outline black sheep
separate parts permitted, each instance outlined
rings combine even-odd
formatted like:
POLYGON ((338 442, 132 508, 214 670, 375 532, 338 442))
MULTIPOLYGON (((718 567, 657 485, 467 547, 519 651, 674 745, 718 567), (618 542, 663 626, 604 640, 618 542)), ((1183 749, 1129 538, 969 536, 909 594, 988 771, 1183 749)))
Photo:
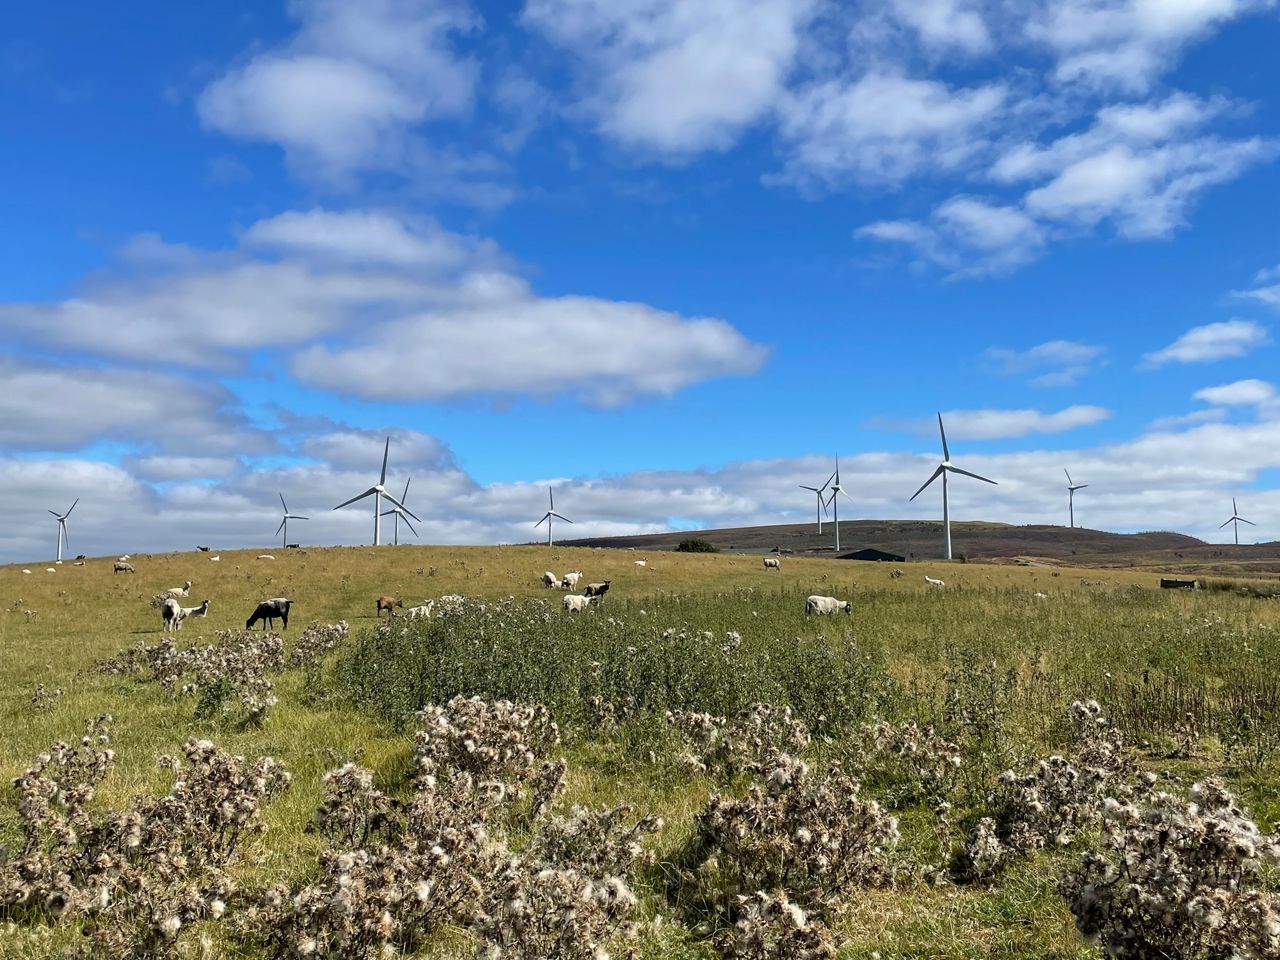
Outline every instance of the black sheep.
POLYGON ((246 629, 252 629, 255 623, 262 621, 265 629, 269 627, 274 630, 274 619, 278 617, 283 621, 283 629, 287 629, 290 608, 293 601, 285 598, 274 598, 260 602, 246 623, 246 629))

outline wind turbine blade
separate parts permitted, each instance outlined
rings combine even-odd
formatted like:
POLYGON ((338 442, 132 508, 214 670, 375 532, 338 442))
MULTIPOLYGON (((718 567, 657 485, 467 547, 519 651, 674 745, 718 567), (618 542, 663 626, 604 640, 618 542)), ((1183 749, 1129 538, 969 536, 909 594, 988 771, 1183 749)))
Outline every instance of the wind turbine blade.
POLYGON ((550 486, 548 489, 549 497, 549 503, 551 511, 554 511, 554 505, 553 490, 550 486))
POLYGON ((940 412, 937 414, 940 432, 944 455, 944 460, 950 461, 950 455, 942 419, 940 412))
POLYGON ((1238 508, 1236 504, 1236 498, 1232 497, 1233 509, 1233 516, 1238 516, 1238 508))
POLYGON ((302 520, 309 520, 310 518, 306 516, 296 515, 289 515, 289 519, 302 520))
POLYGON ((384 447, 384 457, 380 479, 380 485, 385 485, 387 465, 389 453, 389 434, 384 447))
POLYGON ((380 514, 382 516, 387 516, 402 513, 397 508, 393 508, 393 509, 385 511, 380 514))
POLYGON ((414 514, 402 503, 398 501, 388 493, 383 492, 382 496, 396 507, 402 510, 406 514, 421 522, 420 518, 414 514))
POLYGON ((548 512, 537 522, 534 524, 535 528, 539 526, 543 523, 548 521, 552 514, 548 512))
POLYGON ((62 515, 58 514, 55 510, 48 510, 49 513, 57 518, 61 521, 62 519, 62 515))
POLYGON ((940 464, 929 478, 916 492, 908 501, 911 502, 944 472, 944 469, 940 464))
POLYGON ((1086 483, 1087 484, 1082 484, 1075 487, 1073 488, 1076 489, 1082 489, 1086 488, 1090 485, 1086 483))
POLYGON ((1067 476, 1069 487, 1073 484, 1073 482, 1068 471, 1064 467, 1064 474, 1067 476))
POLYGON ((556 512, 551 512, 550 515, 554 517, 565 521, 566 522, 571 523, 575 522, 568 518, 556 512))
POLYGON ((817 493, 821 492, 821 489, 801 484, 797 485, 804 489, 817 493))
POLYGON ((78 503, 79 497, 73 503, 72 507, 68 509, 67 513, 64 515, 64 519, 70 516, 75 507, 78 503))
POLYGON ((288 509, 284 499, 282 493, 278 493, 279 497, 281 501, 284 512, 286 514, 288 513, 288 509))
POLYGON ((282 518, 281 524, 277 527, 276 534, 278 535, 284 527, 287 520, 282 518))
POLYGON ((829 517, 830 515, 826 502, 821 500, 819 501, 822 505, 823 515, 829 517))
POLYGON ((371 487, 364 492, 340 504, 332 509, 336 510, 356 502, 362 499, 378 492, 376 488, 371 487))
POLYGON ((1220 525, 1219 529, 1221 529, 1232 522, 1235 518, 1234 517, 1229 519, 1220 525))
POLYGON ((404 519, 403 517, 405 523, 417 538, 418 533, 406 516, 404 519))
POLYGON ((969 471, 953 466, 949 468, 953 472, 957 473, 985 482, 995 485, 999 484, 995 481, 990 479, 969 471))
POLYGON ((825 490, 836 478, 838 474, 838 471, 833 473, 823 485, 822 489, 825 490))
POLYGON ((1234 519, 1236 519, 1247 524, 1252 525, 1257 525, 1250 521, 1246 520, 1246 518, 1238 517, 1234 519))
POLYGON ((403 502, 407 501, 407 494, 411 480, 410 476, 406 481, 406 485, 402 494, 401 501, 403 502))
POLYGON ((64 545, 69 548, 69 535, 65 521, 60 524, 60 533, 62 537, 64 545))

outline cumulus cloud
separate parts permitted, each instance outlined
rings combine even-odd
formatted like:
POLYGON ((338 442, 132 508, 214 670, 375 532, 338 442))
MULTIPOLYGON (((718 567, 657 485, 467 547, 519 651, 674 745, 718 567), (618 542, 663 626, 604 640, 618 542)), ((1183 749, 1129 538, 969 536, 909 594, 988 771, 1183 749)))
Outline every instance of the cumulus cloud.
POLYGON ((1162 349, 1145 355, 1142 366, 1149 369, 1172 363, 1196 363, 1243 356, 1252 350, 1268 342, 1267 332, 1262 326, 1254 322, 1240 319, 1217 322, 1193 328, 1162 349))
POLYGON ((999 347, 989 348, 982 357, 1004 376, 1031 376, 1029 381, 1032 386, 1047 387, 1070 386, 1094 370, 1105 354, 1104 347, 1065 340, 1055 340, 1039 344, 1022 351, 999 347))
POLYGON ((1250 406, 1268 403, 1276 398, 1276 390, 1272 384, 1258 379, 1246 379, 1218 386, 1204 388, 1195 392, 1194 397, 1211 404, 1226 406, 1250 406))
POLYGON ((342 178, 359 169, 394 167, 404 161, 410 131, 428 119, 465 113, 470 107, 479 68, 452 47, 455 36, 475 28, 479 22, 463 0, 372 0, 355 4, 334 0, 302 0, 289 6, 299 23, 298 32, 281 46, 253 55, 208 85, 198 99, 198 111, 204 125, 232 136, 280 144, 296 168, 330 179, 342 178))
MULTIPOLYGON (((986 440, 1015 438, 1036 434, 1054 434, 1096 424, 1111 418, 1111 412, 1105 408, 1091 405, 1073 405, 1058 411, 1049 413, 1033 409, 987 409, 946 411, 942 413, 950 439, 986 440)), ((904 421, 876 417, 869 425, 882 429, 904 429, 925 436, 933 436, 937 430, 937 419, 927 419, 904 421)))
POLYGON ((881 221, 863 226, 854 233, 859 237, 899 243, 911 247, 921 259, 947 269, 953 278, 1006 273, 1035 259, 1046 241, 1046 232, 1035 220, 1017 207, 995 204, 977 197, 957 196, 939 205, 925 222, 906 220, 881 221))

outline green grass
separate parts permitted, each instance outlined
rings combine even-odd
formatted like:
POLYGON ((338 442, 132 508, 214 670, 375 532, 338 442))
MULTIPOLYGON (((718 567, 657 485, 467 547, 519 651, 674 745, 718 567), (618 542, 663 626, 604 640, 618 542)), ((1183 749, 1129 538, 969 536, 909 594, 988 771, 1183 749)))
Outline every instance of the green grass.
MULTIPOLYGON (((135 557, 136 575, 112 575, 110 559, 23 575, 18 567, 0 568, 0 773, 6 783, 53 741, 78 737, 84 718, 113 713, 117 765, 97 795, 102 805, 167 788, 169 777, 153 763, 192 736, 208 737, 239 754, 276 756, 295 774, 292 788, 267 809, 268 832, 241 876, 247 885, 306 876, 318 842, 303 830, 319 797, 322 772, 353 758, 375 770, 384 790, 404 790, 413 745, 404 723, 417 706, 461 693, 543 700, 564 726, 571 781, 565 803, 628 803, 663 815, 668 825, 654 841, 661 859, 677 856, 711 784, 681 772, 673 762, 674 740, 657 719, 666 708, 731 712, 756 700, 789 703, 824 735, 814 753, 835 752, 871 716, 932 722, 976 752, 967 787, 973 797, 1001 765, 1048 751, 1061 741, 1063 708, 1075 697, 1096 696, 1142 750, 1142 762, 1188 782, 1209 772, 1224 775, 1268 828, 1280 815, 1280 683, 1280 606, 1228 591, 1160 592, 1151 574, 910 563, 897 581, 886 566, 814 559, 784 560, 782 572, 765 572, 757 556, 651 554, 647 568, 634 566, 635 553, 584 549, 400 547, 277 552, 274 563, 238 553, 135 557), (189 605, 211 598, 210 618, 188 622, 182 642, 242 624, 259 598, 284 595, 296 599, 289 636, 313 620, 349 620, 353 639, 327 664, 321 691, 294 670, 275 678, 280 701, 262 730, 195 718, 192 698, 171 699, 144 678, 101 676, 95 661, 160 634, 160 614, 147 604, 153 593, 193 579, 189 605), (516 602, 502 631, 424 624, 405 635, 374 632, 374 598, 399 595, 410 605, 445 593, 516 602), (583 570, 586 581, 612 579, 614 585, 600 608, 571 618, 538 582, 544 570, 583 570), (588 699, 635 696, 641 717, 623 728, 602 731, 591 725, 588 699), (812 592, 854 599, 854 615, 805 620, 802 599, 812 592), (1177 725, 1190 710, 1204 735, 1192 758, 1171 758, 1177 725), (36 684, 63 691, 46 711, 31 704, 36 684), (925 573, 948 580, 945 591, 925 588, 925 573), (738 650, 722 651, 729 630, 743 636, 738 650)), ((857 894, 837 923, 848 957, 1090 957, 1054 887, 1065 855, 1039 857, 989 887, 911 885, 857 894)), ((646 934, 646 957, 709 957, 712 953, 652 883, 644 907, 664 920, 646 934)), ((0 931, 0 957, 56 957, 66 932, 23 925, 0 931)), ((12 792, 0 802, 0 846, 13 843, 19 825, 12 792)), ((448 937, 426 950, 430 957, 466 956, 465 937, 448 937)), ((215 937, 210 957, 228 949, 215 937)))

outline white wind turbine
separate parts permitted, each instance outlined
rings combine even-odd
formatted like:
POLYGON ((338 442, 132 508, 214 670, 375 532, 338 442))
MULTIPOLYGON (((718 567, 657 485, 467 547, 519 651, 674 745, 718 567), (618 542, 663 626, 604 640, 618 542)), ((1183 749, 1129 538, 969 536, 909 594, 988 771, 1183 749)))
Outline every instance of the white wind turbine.
POLYGON ((951 463, 949 451, 942 419, 939 412, 938 420, 944 456, 943 460, 928 479, 910 499, 912 501, 938 477, 942 477, 944 538, 945 560, 952 560, 952 546, 949 511, 948 484, 948 473, 956 473, 996 485, 994 481, 955 466, 951 463))
POLYGON ((836 468, 833 474, 834 484, 829 479, 831 495, 827 502, 833 509, 833 521, 835 532, 835 550, 838 554, 840 548, 840 534, 838 508, 838 497, 843 495, 846 499, 850 499, 840 481, 838 455, 836 461, 836 468))
POLYGON ((554 517, 563 520, 568 523, 575 522, 555 511, 554 506, 553 491, 549 486, 549 502, 550 508, 537 523, 534 524, 535 528, 546 522, 548 527, 547 532, 547 546, 553 546, 552 527, 554 517))
POLYGON ((401 505, 394 507, 391 510, 382 512, 382 516, 395 515, 394 534, 394 545, 398 545, 398 531, 400 520, 403 518, 406 524, 416 537, 418 535, 416 530, 408 519, 407 510, 403 505, 407 500, 407 492, 409 488, 411 477, 406 480, 406 484, 400 500, 401 505))
POLYGON ((1239 516, 1235 498, 1233 496, 1232 500, 1233 508, 1233 515, 1218 528, 1221 529, 1228 524, 1233 524, 1233 529, 1235 536, 1235 544, 1239 546, 1238 525, 1239 522, 1243 522, 1252 526, 1256 524, 1240 516, 1239 516))
POLYGON ((283 531, 283 535, 282 546, 287 547, 288 542, 287 527, 288 520, 292 519, 299 520, 309 520, 309 517, 298 515, 294 515, 289 512, 282 493, 279 494, 283 509, 283 516, 281 524, 277 529, 276 533, 279 534, 283 531))
POLYGON ((1075 491, 1081 489, 1088 487, 1088 484, 1083 484, 1075 485, 1072 480, 1068 471, 1064 467, 1064 471, 1068 480, 1069 504, 1070 527, 1074 529, 1074 522, 1073 499, 1075 491))
POLYGON ((380 545, 381 499, 384 497, 394 505, 401 508, 409 516, 421 522, 419 518, 388 493, 385 488, 386 473, 389 450, 389 435, 384 450, 384 458, 379 482, 364 492, 340 504, 332 509, 337 510, 370 496, 374 496, 374 546, 380 545))
POLYGON ((815 492, 817 500, 817 534, 821 536, 822 530, 822 520, 823 516, 826 512, 826 505, 823 495, 825 491, 835 477, 834 472, 829 479, 820 488, 816 488, 806 485, 797 485, 802 488, 810 491, 815 492))
POLYGON ((69 539, 67 533, 66 521, 78 503, 78 497, 64 515, 52 510, 47 511, 57 519, 58 527, 57 557, 56 562, 60 565, 63 561, 63 550, 64 542, 69 547, 69 539))

